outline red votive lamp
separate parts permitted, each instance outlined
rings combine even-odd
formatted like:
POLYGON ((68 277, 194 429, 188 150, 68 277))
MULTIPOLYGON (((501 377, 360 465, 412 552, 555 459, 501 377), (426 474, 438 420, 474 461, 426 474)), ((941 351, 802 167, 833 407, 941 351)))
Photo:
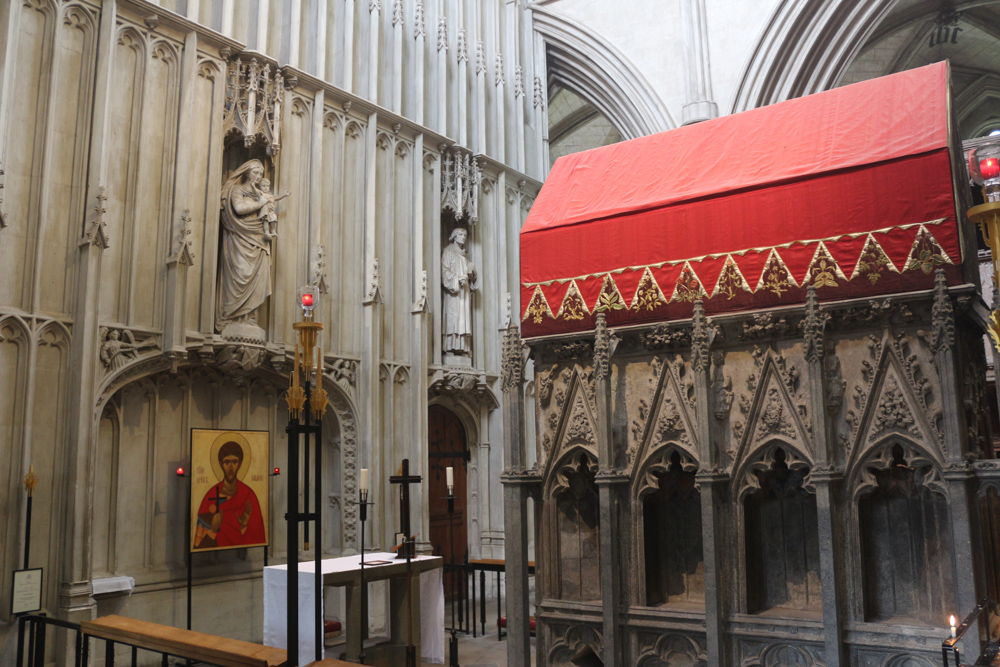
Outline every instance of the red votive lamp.
POLYGON ((176 475, 180 477, 182 477, 185 475, 185 471, 183 467, 178 467, 176 470, 176 475))
POLYGON ((979 167, 983 179, 992 179, 1000 176, 1000 159, 993 157, 980 160, 979 167))
POLYGON ((314 321, 314 308, 318 305, 319 291, 317 287, 312 285, 305 285, 299 288, 298 293, 299 303, 306 321, 314 321))
POLYGON ((990 139, 970 151, 968 164, 970 177, 973 183, 981 187, 986 202, 1000 202, 1000 136, 990 139))

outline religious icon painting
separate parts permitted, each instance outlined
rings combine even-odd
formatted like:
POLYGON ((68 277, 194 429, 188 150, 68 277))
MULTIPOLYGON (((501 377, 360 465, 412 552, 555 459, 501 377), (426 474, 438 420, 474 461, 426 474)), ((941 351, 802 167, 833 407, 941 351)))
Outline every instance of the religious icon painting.
POLYGON ((269 487, 269 433, 265 431, 244 431, 191 429, 191 457, 190 548, 192 552, 263 546, 268 545, 269 487))

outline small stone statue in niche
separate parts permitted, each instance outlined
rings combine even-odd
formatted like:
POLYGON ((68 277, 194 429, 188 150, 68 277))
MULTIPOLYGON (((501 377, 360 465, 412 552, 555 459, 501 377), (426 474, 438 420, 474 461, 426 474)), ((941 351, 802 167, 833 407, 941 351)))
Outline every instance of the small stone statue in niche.
POLYGON ((455 228, 448 239, 452 242, 443 250, 441 262, 442 284, 444 289, 442 330, 443 330, 445 361, 456 365, 471 365, 471 340, 472 336, 471 293, 477 290, 477 274, 474 264, 469 260, 464 246, 467 238, 467 231, 463 228, 455 228))
POLYGON ((216 328, 224 337, 243 340, 264 340, 264 332, 257 324, 257 311, 271 293, 272 231, 277 226, 277 217, 274 210, 277 198, 263 188, 264 165, 258 160, 252 158, 234 171, 222 188, 221 211, 220 219, 223 232, 220 257, 216 310, 216 328))

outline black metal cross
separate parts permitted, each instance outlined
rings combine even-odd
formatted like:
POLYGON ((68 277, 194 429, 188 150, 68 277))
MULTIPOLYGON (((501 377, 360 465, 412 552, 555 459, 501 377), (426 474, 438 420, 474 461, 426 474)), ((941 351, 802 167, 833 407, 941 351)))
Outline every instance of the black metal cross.
POLYGON ((411 540, 410 523, 410 510, 409 485, 422 482, 422 478, 418 475, 410 475, 408 459, 403 459, 399 475, 391 476, 389 480, 391 484, 400 484, 400 492, 401 530, 404 536, 404 542, 397 554, 397 559, 411 558, 415 556, 414 541, 411 540))

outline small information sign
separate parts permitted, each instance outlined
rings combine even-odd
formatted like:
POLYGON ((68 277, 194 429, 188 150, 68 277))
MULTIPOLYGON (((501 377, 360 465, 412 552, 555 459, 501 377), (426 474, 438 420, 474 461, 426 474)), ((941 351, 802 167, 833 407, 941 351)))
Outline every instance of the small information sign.
POLYGON ((41 601, 43 572, 42 568, 15 570, 13 576, 12 614, 17 614, 35 612, 41 610, 41 601))

